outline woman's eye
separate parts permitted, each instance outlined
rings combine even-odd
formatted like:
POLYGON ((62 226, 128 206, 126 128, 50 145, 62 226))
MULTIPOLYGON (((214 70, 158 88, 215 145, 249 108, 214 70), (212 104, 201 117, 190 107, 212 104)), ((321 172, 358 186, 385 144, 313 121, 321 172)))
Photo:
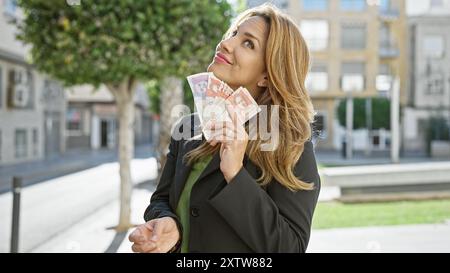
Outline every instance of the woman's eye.
POLYGON ((244 42, 245 46, 246 46, 252 49, 254 48, 254 45, 252 41, 251 40, 247 40, 244 42))

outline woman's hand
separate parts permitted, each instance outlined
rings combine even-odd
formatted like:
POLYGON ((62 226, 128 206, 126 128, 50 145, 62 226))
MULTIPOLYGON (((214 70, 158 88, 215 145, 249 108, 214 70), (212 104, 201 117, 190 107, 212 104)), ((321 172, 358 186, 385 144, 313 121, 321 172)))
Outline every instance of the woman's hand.
POLYGON ((131 233, 129 237, 129 241, 134 243, 132 247, 133 252, 150 253, 165 253, 170 251, 176 244, 180 238, 180 235, 176 223, 174 219, 170 217, 163 217, 161 218, 153 219, 139 226, 131 233))
POLYGON ((245 129, 241 124, 235 111, 227 106, 227 110, 231 117, 232 121, 230 122, 211 123, 207 127, 211 132, 211 137, 209 141, 210 145, 214 146, 220 143, 220 156, 221 160, 220 167, 225 179, 229 183, 233 179, 243 166, 243 161, 249 137, 245 129))

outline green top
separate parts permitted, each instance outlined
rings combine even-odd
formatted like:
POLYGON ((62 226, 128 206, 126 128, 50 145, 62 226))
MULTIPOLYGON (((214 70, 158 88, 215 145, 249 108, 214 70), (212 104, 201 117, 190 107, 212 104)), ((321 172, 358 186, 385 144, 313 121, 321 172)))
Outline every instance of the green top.
POLYGON ((183 228, 183 233, 181 245, 181 253, 188 253, 189 237, 189 224, 190 216, 189 212, 190 208, 190 199, 191 191, 193 186, 200 176, 200 175, 206 167, 210 161, 212 157, 211 155, 201 158, 201 159, 194 164, 182 192, 176 209, 176 213, 178 217, 183 228))

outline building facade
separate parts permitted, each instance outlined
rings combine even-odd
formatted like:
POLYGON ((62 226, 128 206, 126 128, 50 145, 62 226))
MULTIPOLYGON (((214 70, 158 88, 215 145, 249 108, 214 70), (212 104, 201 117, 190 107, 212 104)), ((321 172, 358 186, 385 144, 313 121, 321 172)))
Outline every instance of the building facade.
MULTIPOLYGON (((442 1, 431 1, 429 11, 408 18, 409 42, 409 76, 410 80, 408 101, 403 113, 404 119, 404 144, 406 150, 424 153, 429 153, 431 148, 430 135, 434 129, 435 139, 441 138, 448 142, 450 123, 450 3, 442 1), (441 126, 433 126, 432 120, 442 120, 441 126)), ((450 145, 447 149, 447 156, 450 156, 450 145)))
POLYGON ((14 0, 5 0, 0 3, 0 127, 0 165, 12 164, 41 159, 45 157, 49 157, 63 153, 65 149, 64 132, 65 108, 65 99, 63 87, 56 81, 34 69, 26 60, 29 49, 15 38, 17 30, 13 22, 21 19, 22 15, 14 0))
MULTIPOLYGON (((341 149, 341 145, 344 138, 345 128, 339 125, 337 117, 337 107, 340 101, 350 95, 355 98, 389 97, 394 77, 400 78, 400 96, 401 105, 406 104, 406 23, 405 0, 380 0, 376 1, 360 0, 285 0, 272 2, 289 14, 299 26, 311 52, 311 64, 310 71, 306 80, 306 86, 317 112, 315 128, 322 132, 317 145, 317 149, 341 149)), ((388 137, 381 141, 381 137, 390 136, 383 128, 368 135, 368 131, 355 132, 353 144, 355 148, 365 149, 369 145, 374 149, 389 149, 388 137)), ((267 1, 261 1, 253 0, 248 2, 249 6, 256 6, 267 1)))
MULTIPOLYGON (((112 149, 117 147, 118 139, 118 131, 119 127, 117 113, 117 108, 113 96, 103 84, 96 90, 91 85, 84 85, 67 88, 67 97, 68 103, 67 112, 66 127, 67 145, 68 149, 112 149)), ((149 100, 145 88, 142 84, 138 84, 136 88, 135 103, 135 144, 142 144, 152 142, 152 119, 149 110, 149 100)))

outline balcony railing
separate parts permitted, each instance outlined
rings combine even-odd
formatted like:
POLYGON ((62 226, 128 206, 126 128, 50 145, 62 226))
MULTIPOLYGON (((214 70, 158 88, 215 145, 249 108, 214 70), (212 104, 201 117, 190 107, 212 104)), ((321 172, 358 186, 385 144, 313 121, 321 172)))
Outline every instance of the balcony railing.
POLYGON ((390 21, 397 20, 400 16, 399 10, 394 8, 390 8, 388 9, 380 9, 379 12, 379 16, 382 20, 386 21, 390 21))
POLYGON ((379 56, 382 58, 395 58, 399 56, 399 50, 397 46, 393 43, 389 42, 381 42, 379 46, 379 56))

